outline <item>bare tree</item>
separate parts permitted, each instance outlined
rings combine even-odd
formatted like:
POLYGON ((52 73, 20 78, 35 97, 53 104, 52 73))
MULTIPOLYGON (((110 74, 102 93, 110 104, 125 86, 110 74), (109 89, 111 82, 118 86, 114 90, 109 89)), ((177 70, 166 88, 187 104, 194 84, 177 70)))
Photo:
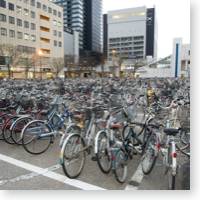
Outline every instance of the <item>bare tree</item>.
POLYGON ((138 70, 139 68, 140 70, 140 68, 145 66, 146 62, 144 59, 136 59, 134 65, 134 70, 133 71, 134 77, 135 75, 138 70))
POLYGON ((11 67, 16 67, 18 64, 20 57, 20 53, 17 48, 17 47, 11 44, 0 44, 0 56, 6 57, 8 62, 7 61, 7 65, 8 75, 10 79, 11 77, 11 67))
POLYGON ((28 76, 29 70, 33 68, 35 64, 35 59, 34 61, 33 55, 24 54, 22 55, 21 56, 18 62, 19 65, 24 67, 25 71, 25 79, 28 79, 28 76))
POLYGON ((57 78, 59 74, 64 68, 64 59, 62 58, 53 58, 52 61, 52 67, 55 72, 56 76, 56 78, 57 78))

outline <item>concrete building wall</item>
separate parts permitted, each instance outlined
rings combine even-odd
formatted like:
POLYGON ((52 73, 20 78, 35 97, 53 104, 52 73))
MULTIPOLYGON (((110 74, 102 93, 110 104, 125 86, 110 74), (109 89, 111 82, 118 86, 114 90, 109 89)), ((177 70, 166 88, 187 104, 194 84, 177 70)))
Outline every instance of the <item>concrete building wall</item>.
POLYGON ((26 47, 25 50, 28 49, 33 53, 38 54, 38 52, 42 53, 42 56, 48 58, 63 58, 64 54, 63 33, 63 9, 55 4, 48 0, 39 0, 31 1, 14 0, 10 1, 6 1, 6 7, 0 7, 0 43, 3 44, 11 44, 15 46, 19 46, 26 47), (6 21, 2 21, 2 16, 6 16, 6 21), (6 30, 7 34, 2 33, 6 30), (9 3, 13 4, 11 7, 9 3))
POLYGON ((148 56, 157 57, 157 31, 155 15, 155 8, 148 9, 144 5, 143 7, 139 7, 127 9, 112 11, 108 12, 108 58, 111 62, 111 59, 116 56, 125 59, 142 59, 146 58, 148 52, 148 56), (147 46, 147 41, 149 42, 147 46), (148 41, 147 39, 148 35, 148 41))
POLYGON ((190 45, 188 44, 183 44, 182 39, 183 38, 175 38, 173 42, 173 51, 171 63, 171 68, 173 77, 178 77, 185 76, 185 77, 189 76, 190 72, 190 53, 191 55, 190 49, 190 45))
POLYGON ((77 63, 79 59, 79 33, 75 31, 73 31, 70 33, 65 31, 64 34, 64 55, 68 55, 69 57, 69 55, 74 56, 75 59, 74 62, 77 63))

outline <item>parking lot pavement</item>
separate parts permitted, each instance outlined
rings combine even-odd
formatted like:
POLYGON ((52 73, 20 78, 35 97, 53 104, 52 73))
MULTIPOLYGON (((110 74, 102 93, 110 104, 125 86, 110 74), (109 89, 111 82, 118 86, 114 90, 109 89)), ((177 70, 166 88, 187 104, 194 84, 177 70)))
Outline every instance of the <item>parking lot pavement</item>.
MULTIPOLYGON (((160 160, 157 164, 151 175, 147 176, 143 175, 140 164, 140 156, 136 155, 130 162, 128 168, 128 179, 125 184, 121 184, 116 181, 113 173, 106 175, 101 172, 96 162, 92 161, 90 156, 87 157, 87 161, 83 171, 79 178, 75 180, 68 179, 64 174, 59 162, 59 154, 58 139, 50 148, 48 151, 41 155, 35 156, 29 154, 20 146, 12 146, 0 141, 0 169, 1 173, 0 178, 0 189, 3 190, 40 190, 45 190, 49 189, 54 190, 120 190, 167 190, 167 181, 163 174, 163 169, 160 160), (131 182, 131 185, 128 183, 131 182)), ((178 180, 178 189, 183 189, 183 182, 180 177, 178 180)), ((183 177, 183 174, 179 176, 183 177)))
MULTIPOLYGON (((20 146, 12 146, 0 141, 0 168, 1 172, 0 181, 0 189, 70 189, 101 190, 107 189, 114 190, 122 190, 127 186, 128 180, 126 184, 121 184, 116 181, 113 174, 111 173, 108 175, 103 174, 99 169, 96 162, 92 161, 88 155, 87 161, 82 174, 77 180, 71 180, 66 177, 63 172, 59 164, 59 154, 58 141, 55 142, 48 151, 43 154, 38 156, 34 156, 29 154, 20 146)), ((139 158, 137 155, 136 158, 130 162, 129 167, 129 180, 137 167, 139 162, 139 158)))

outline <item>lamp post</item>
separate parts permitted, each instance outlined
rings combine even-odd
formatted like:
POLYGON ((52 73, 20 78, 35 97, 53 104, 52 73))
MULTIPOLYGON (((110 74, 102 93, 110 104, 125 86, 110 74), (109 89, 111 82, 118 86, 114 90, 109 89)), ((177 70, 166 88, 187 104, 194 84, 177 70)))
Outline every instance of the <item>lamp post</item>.
POLYGON ((38 53, 40 60, 40 78, 42 81, 42 67, 41 58, 43 54, 44 53, 40 50, 39 49, 38 53))

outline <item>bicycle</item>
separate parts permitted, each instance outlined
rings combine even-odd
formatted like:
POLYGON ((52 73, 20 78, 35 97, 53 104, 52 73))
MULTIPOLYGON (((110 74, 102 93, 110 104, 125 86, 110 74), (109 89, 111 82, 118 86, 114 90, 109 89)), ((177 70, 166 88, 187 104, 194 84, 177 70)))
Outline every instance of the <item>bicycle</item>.
POLYGON ((54 138, 59 134, 63 134, 58 131, 62 129, 63 128, 65 128, 66 120, 70 118, 71 114, 68 110, 64 103, 62 103, 64 110, 62 114, 58 114, 58 106, 57 101, 56 99, 56 103, 53 104, 51 109, 48 114, 47 119, 48 120, 35 120, 28 123, 23 129, 21 135, 22 140, 22 144, 25 150, 29 153, 34 155, 38 155, 43 153, 49 149, 50 145, 54 143, 54 138))

